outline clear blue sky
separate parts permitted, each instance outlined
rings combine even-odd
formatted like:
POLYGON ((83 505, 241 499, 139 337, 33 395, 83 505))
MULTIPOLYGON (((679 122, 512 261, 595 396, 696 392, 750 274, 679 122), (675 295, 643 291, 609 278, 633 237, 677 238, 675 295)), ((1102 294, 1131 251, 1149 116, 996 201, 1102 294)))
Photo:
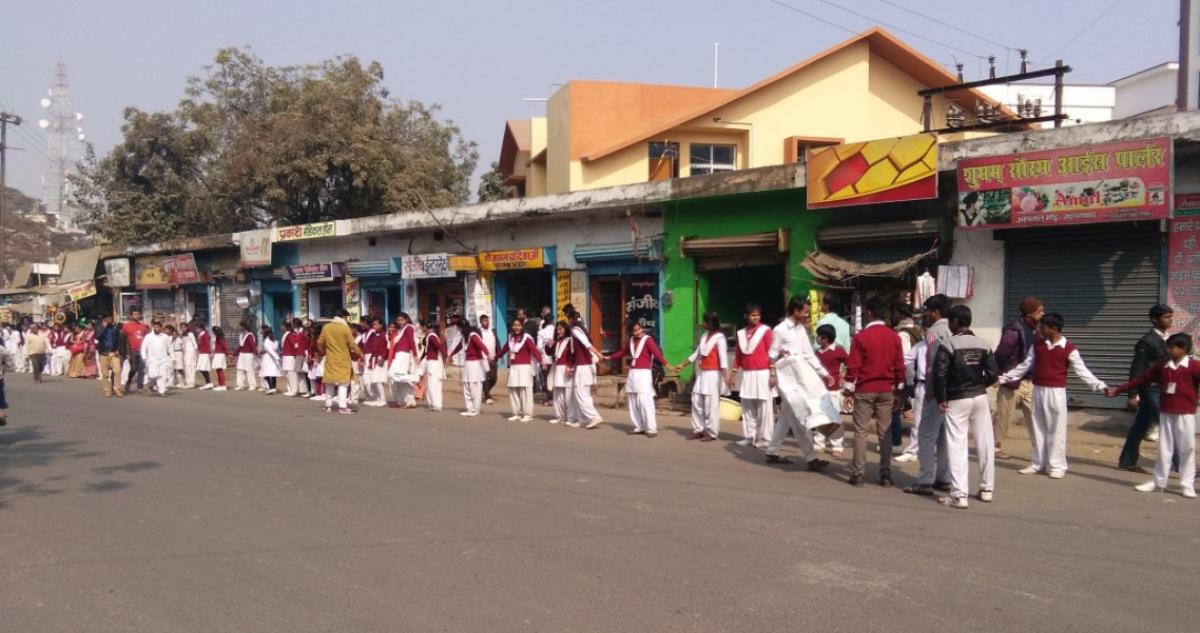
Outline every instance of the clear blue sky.
MULTIPOLYGON (((541 115, 543 104, 522 102, 522 97, 548 97, 553 84, 576 78, 711 85, 713 42, 720 42, 720 75, 722 87, 743 87, 849 36, 847 32, 764 0, 520 0, 467 2, 252 0, 241 1, 121 0, 102 2, 0 0, 0 105, 29 119, 25 132, 38 134, 39 100, 51 85, 55 62, 65 62, 77 110, 85 114, 86 133, 102 155, 120 138, 121 109, 130 105, 149 110, 172 108, 181 96, 185 77, 209 63, 218 47, 249 45, 269 63, 282 65, 314 62, 343 53, 381 62, 394 97, 441 103, 444 115, 458 123, 466 137, 479 143, 482 170, 497 156, 505 119, 541 115)), ((892 32, 936 60, 951 66, 954 56, 966 64, 968 79, 987 69, 967 53, 998 55, 1000 72, 1007 67, 1004 46, 1028 48, 1035 63, 1058 56, 1076 69, 1068 81, 1099 84, 1177 57, 1177 0, 1122 0, 1073 43, 1067 43, 1111 6, 1110 0, 897 0, 893 3, 938 18, 995 44, 926 20, 880 0, 778 0, 856 32, 881 22, 944 44, 939 45, 897 30, 892 32), (873 19, 854 17, 834 5, 848 7, 873 19)), ((31 149, 10 153, 9 184, 40 197, 44 159, 21 133, 10 134, 10 144, 31 149)), ((1007 64, 1016 71, 1015 51, 1007 64)))

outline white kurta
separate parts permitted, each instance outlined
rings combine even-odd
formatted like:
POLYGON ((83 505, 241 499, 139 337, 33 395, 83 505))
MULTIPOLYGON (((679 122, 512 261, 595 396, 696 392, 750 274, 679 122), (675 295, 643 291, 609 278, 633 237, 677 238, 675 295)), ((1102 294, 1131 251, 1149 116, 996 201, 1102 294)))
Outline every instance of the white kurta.
POLYGON ((262 352, 259 373, 260 377, 279 377, 281 374, 281 359, 279 353, 279 344, 274 340, 264 338, 261 347, 262 352))
POLYGON ((724 379, 723 370, 728 368, 727 339, 722 333, 706 334, 689 359, 689 362, 697 366, 697 374, 693 389, 693 394, 721 396, 727 394, 727 384, 724 379), (715 348, 718 354, 719 369, 711 370, 699 369, 699 364, 715 348))
POLYGON ((144 360, 146 377, 150 379, 168 377, 174 372, 174 363, 171 337, 164 334, 156 334, 150 333, 145 336, 142 343, 141 354, 144 360))

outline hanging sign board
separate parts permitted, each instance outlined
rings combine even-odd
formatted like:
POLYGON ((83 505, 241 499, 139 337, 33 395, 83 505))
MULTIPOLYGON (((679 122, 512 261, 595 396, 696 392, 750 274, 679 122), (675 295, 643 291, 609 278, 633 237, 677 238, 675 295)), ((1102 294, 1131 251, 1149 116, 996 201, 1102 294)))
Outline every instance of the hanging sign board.
POLYGON ((451 255, 444 254, 409 255, 401 258, 402 268, 401 272, 402 278, 411 279, 455 277, 455 271, 451 269, 451 255))
POLYGON ((497 251, 487 251, 479 254, 479 269, 483 271, 495 271, 533 269, 539 269, 544 267, 544 253, 542 248, 529 248, 527 249, 520 249, 497 251))
POLYGON ((1174 326, 1181 332, 1190 334, 1194 337, 1200 334, 1200 195, 1177 195, 1175 199, 1175 217, 1168 223, 1169 229, 1166 299, 1165 303, 1174 309, 1174 326))
POLYGON ((875 204, 937 198, 938 146, 936 133, 925 133, 910 136, 846 144, 808 148, 806 154, 806 192, 808 209, 817 209, 875 204))

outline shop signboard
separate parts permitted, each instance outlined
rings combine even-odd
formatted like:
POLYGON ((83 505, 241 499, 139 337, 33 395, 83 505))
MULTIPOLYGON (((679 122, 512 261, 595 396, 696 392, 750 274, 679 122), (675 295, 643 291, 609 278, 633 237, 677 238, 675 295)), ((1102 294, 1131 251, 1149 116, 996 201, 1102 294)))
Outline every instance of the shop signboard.
POLYGON ((199 283, 202 279, 198 271, 193 252, 176 255, 162 257, 161 261, 163 270, 169 284, 176 285, 199 283))
POLYGON ((558 269, 556 272, 556 313, 559 318, 565 318, 564 309, 571 301, 571 271, 566 269, 558 269))
POLYGON ((498 271, 532 269, 539 269, 544 267, 544 254, 542 248, 527 248, 525 249, 517 249, 497 251, 486 251, 479 254, 479 269, 483 271, 498 271))
POLYGON ((451 268, 451 255, 443 254, 409 255, 401 258, 402 278, 409 279, 441 278, 454 277, 456 273, 451 268))
POLYGON ((343 278, 343 304, 349 313, 349 322, 358 322, 361 312, 360 282, 357 278, 348 275, 343 278))
POLYGON ((170 285, 162 265, 162 258, 158 256, 143 256, 135 259, 134 266, 135 286, 140 289, 165 289, 170 285))
POLYGON ((119 258, 104 261, 106 276, 106 285, 110 288, 118 288, 131 286, 130 261, 128 258, 119 258))
POLYGON ((263 266, 269 266, 272 262, 272 247, 273 229, 261 229, 259 230, 247 231, 240 233, 239 249, 240 253, 239 266, 243 268, 251 268, 263 266))
POLYGON ((1174 326, 1180 331, 1195 336, 1200 335, 1200 194, 1175 195, 1175 217, 1168 223, 1169 231, 1167 278, 1167 304, 1175 310, 1174 326))
POLYGON ((274 228, 274 242, 284 242, 336 236, 336 221, 316 223, 274 228))
POLYGON ((449 256, 449 262, 450 270, 456 272, 460 271, 469 272, 479 271, 479 262, 477 257, 473 255, 465 256, 449 256))
POLYGON ((340 271, 335 263, 312 263, 288 266, 287 269, 289 277, 292 281, 297 281, 305 283, 324 282, 333 281, 338 275, 340 271))
POLYGON ((1170 214, 1171 142, 1169 138, 1154 138, 1131 141, 991 157, 960 160, 958 166, 958 226, 964 229, 1017 228, 1107 222, 1167 219, 1170 214))
POLYGON ((806 184, 807 206, 809 210, 937 198, 938 146, 936 133, 924 133, 916 135, 863 142, 808 148, 806 154, 806 184))
POLYGON ((77 302, 97 294, 97 289, 94 280, 83 281, 68 288, 67 293, 71 302, 77 302))
POLYGON ((659 340, 658 330, 659 302, 657 295, 657 280, 653 278, 636 279, 629 280, 628 293, 625 305, 625 323, 627 328, 635 323, 640 324, 647 335, 659 340))

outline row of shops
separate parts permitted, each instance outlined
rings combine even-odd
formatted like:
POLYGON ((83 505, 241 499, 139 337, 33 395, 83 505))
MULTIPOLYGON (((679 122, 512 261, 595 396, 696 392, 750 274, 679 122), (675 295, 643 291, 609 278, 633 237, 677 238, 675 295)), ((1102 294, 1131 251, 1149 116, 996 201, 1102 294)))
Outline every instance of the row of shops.
MULTIPOLYGON (((907 159, 923 164, 923 176, 908 168, 885 187, 870 183, 879 160, 905 149, 906 138, 834 147, 832 159, 810 154, 808 163, 755 170, 754 178, 733 173, 704 177, 704 186, 675 190, 654 182, 610 200, 598 193, 583 205, 569 194, 443 209, 423 218, 383 216, 254 231, 150 248, 99 248, 93 297, 97 308, 123 316, 135 308, 167 322, 198 318, 233 331, 243 318, 277 328, 286 317, 328 318, 338 310, 390 319, 402 312, 446 323, 448 315, 490 316, 502 332, 518 311, 577 306, 603 351, 617 350, 632 323, 641 323, 674 363, 690 354, 702 313, 715 310, 732 334, 747 303, 759 303, 768 322, 780 320, 788 296, 837 296, 853 326, 861 326, 860 306, 873 295, 916 306, 928 295, 940 291, 973 307, 976 333, 994 342, 1024 296, 1037 296, 1067 319, 1067 332, 1097 374, 1113 380, 1125 374, 1132 344, 1147 326, 1146 311, 1157 301, 1173 304, 1183 330, 1196 331, 1200 312, 1200 214, 1200 183, 1190 131, 1200 120, 1188 113, 1150 119, 1135 128, 1117 122, 1022 134, 1025 151, 1015 151, 1009 137, 929 144, 907 159)), ((1078 404, 1102 406, 1079 385, 1071 391, 1078 404)))

